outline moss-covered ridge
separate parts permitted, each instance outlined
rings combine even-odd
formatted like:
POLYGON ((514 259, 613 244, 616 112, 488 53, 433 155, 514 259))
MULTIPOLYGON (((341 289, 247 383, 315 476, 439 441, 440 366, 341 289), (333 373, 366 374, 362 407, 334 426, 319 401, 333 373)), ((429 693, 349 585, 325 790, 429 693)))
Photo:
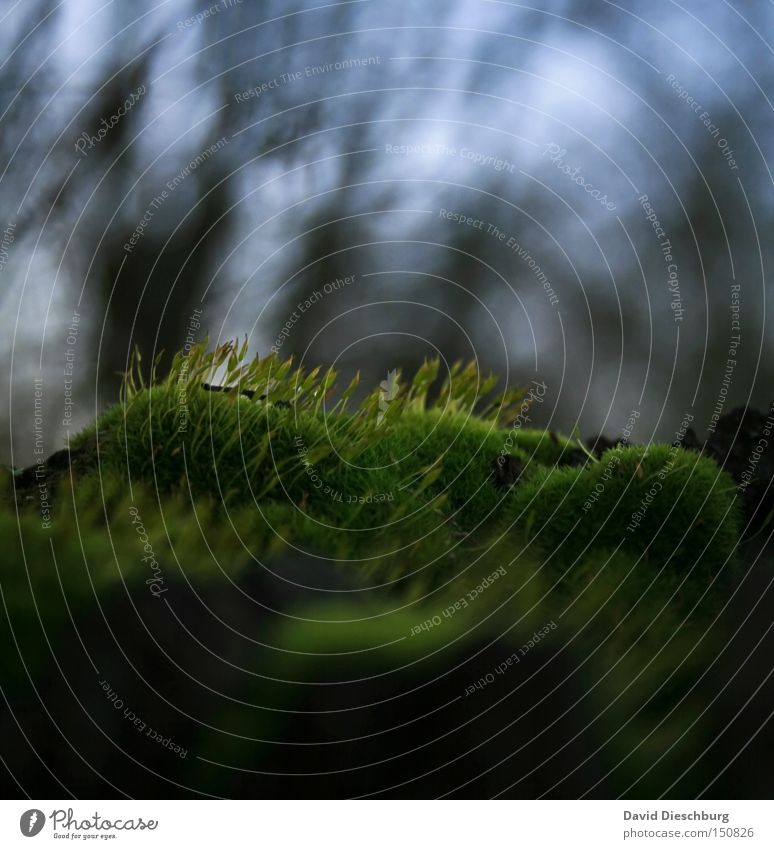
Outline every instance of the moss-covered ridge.
MULTIPOLYGON (((41 798, 57 795, 47 771, 77 779, 76 795, 98 799, 101 783, 63 747, 57 727, 84 743, 85 757, 129 795, 158 795, 188 787, 208 795, 348 796, 400 787, 422 796, 428 789, 407 783, 435 768, 432 794, 460 788, 489 798, 522 774, 535 775, 512 792, 528 795, 579 795, 598 783, 600 794, 692 797, 706 786, 706 767, 673 791, 674 776, 705 751, 704 739, 725 733, 726 718, 707 711, 708 735, 689 733, 718 687, 705 668, 727 645, 726 632, 713 625, 729 594, 716 591, 729 574, 739 525, 731 486, 714 462, 676 446, 624 447, 591 459, 575 441, 522 427, 529 391, 494 394, 495 382, 459 365, 444 383, 430 362, 409 382, 393 378, 355 404, 356 382, 336 393, 332 373, 305 374, 273 357, 245 363, 243 349, 228 347, 177 358, 171 374, 146 386, 130 375, 122 398, 48 465, 52 518, 43 524, 31 475, 0 469, 3 491, 16 494, 0 515, 7 552, 0 562, 4 645, 3 692, 15 711, 0 719, 3 739, 18 733, 18 718, 46 764, 35 784, 41 798), (147 740, 105 697, 103 678, 131 712, 191 752, 183 760, 147 740), (478 790, 467 785, 471 774, 485 777, 478 790)), ((21 752, 15 771, 32 768, 21 752)))
POLYGON ((337 393, 333 370, 308 372, 274 356, 246 361, 246 348, 226 345, 208 353, 203 345, 175 358, 170 374, 146 387, 132 371, 122 401, 72 442, 72 450, 93 452, 99 471, 154 487, 161 493, 181 492, 213 498, 225 508, 252 506, 285 542, 344 557, 425 545, 439 554, 463 544, 510 534, 517 545, 537 549, 544 558, 566 567, 588 551, 628 551, 676 572, 714 572, 731 558, 738 539, 739 519, 732 482, 712 460, 674 444, 612 448, 599 459, 586 455, 575 441, 520 426, 533 393, 518 389, 494 394, 497 378, 481 376, 474 364, 454 367, 430 399, 438 380, 439 362, 427 362, 410 381, 397 374, 353 405, 359 378, 337 393), (505 462, 512 477, 496 474, 505 462), (206 391, 214 382, 227 391, 206 391))

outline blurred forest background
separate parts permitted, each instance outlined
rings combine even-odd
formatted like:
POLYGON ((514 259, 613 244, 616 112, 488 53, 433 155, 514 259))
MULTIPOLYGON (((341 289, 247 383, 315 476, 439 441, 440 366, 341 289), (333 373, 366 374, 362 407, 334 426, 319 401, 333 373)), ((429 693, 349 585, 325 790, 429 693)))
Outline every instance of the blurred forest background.
POLYGON ((670 439, 688 410, 702 432, 718 404, 767 406, 772 394, 771 330, 766 313, 774 215, 771 164, 774 141, 774 4, 756 1, 718 2, 544 0, 534 8, 500 0, 359 0, 329 3, 219 0, 213 3, 8 0, 0 12, 0 232, 1 359, 9 377, 3 413, 5 463, 31 464, 35 378, 43 378, 43 434, 48 454, 117 397, 119 378, 135 345, 145 356, 180 350, 190 335, 221 341, 247 335, 254 353, 278 347, 311 365, 335 363, 347 376, 359 369, 374 383, 395 366, 410 370, 436 351, 448 360, 474 358, 512 383, 547 382, 546 402, 533 410, 534 422, 567 432, 619 434, 634 408, 640 412, 633 440, 670 439), (329 293, 326 282, 355 278, 329 293))

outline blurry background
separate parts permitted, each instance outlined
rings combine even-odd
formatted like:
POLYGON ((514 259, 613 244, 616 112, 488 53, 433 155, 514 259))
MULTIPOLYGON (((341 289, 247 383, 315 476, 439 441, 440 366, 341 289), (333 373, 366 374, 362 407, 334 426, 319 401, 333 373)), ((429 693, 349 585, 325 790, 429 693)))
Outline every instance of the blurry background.
POLYGON ((512 383, 547 382, 546 403, 533 408, 534 422, 564 431, 618 435, 635 409, 640 413, 632 440, 671 439, 688 411, 699 431, 737 404, 767 405, 771 395, 771 330, 767 325, 767 273, 772 259, 773 5, 753 0, 732 3, 544 0, 534 8, 502 0, 366 0, 332 3, 219 0, 206 3, 30 0, 5 4, 0 15, 0 304, 0 357, 10 377, 3 411, 3 461, 25 467, 41 439, 48 454, 117 397, 120 374, 135 344, 148 363, 159 350, 171 353, 208 331, 211 341, 248 335, 252 351, 292 354, 312 365, 334 363, 348 376, 359 368, 371 384, 397 366, 409 370, 437 351, 447 360, 474 358, 512 383), (44 382, 35 408, 35 378, 44 382))

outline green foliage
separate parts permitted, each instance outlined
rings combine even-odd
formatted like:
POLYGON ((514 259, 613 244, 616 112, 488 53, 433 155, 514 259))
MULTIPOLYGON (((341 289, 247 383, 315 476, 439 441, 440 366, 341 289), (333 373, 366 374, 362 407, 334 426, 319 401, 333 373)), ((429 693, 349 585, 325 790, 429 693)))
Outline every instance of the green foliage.
MULTIPOLYGON (((701 678, 707 617, 716 614, 733 559, 740 523, 732 483, 711 460, 669 445, 613 448, 599 460, 580 456, 575 441, 520 426, 527 401, 521 390, 495 395, 495 378, 482 378, 473 366, 457 366, 437 391, 438 363, 427 362, 410 381, 396 374, 388 398, 383 387, 361 397, 358 377, 338 392, 333 372, 303 371, 275 357, 244 363, 245 349, 228 346, 207 354, 203 345, 176 360, 170 375, 143 386, 135 369, 118 404, 70 442, 76 470, 52 481, 52 526, 42 523, 35 495, 14 490, 15 477, 3 470, 6 503, 0 514, 7 552, 0 562, 0 596, 7 612, 4 688, 12 694, 49 674, 55 647, 81 643, 99 654, 105 630, 151 620, 183 648, 200 645, 178 633, 190 595, 205 647, 226 637, 233 701, 219 702, 191 738, 200 756, 253 769, 273 768, 257 739, 295 739, 299 714, 315 713, 330 688, 309 687, 321 681, 369 681, 363 704, 382 703, 382 682, 398 669, 403 690, 413 693, 453 676, 467 654, 478 660, 469 673, 460 673, 448 695, 464 717, 466 688, 482 675, 494 679, 479 698, 492 706, 519 689, 527 664, 494 673, 506 658, 528 648, 532 634, 554 622, 557 654, 524 654, 538 668, 548 657, 567 663, 566 677, 583 697, 590 733, 604 746, 615 782, 658 796, 684 758, 697 754, 685 730, 701 707, 691 687, 701 678), (240 629, 256 626, 254 643, 226 630, 207 605, 224 605, 227 621, 245 599, 247 586, 253 587, 240 629), (524 467, 514 486, 495 486, 493 463, 508 454, 524 467), (311 596, 302 590, 334 572, 347 591, 311 596), (232 387, 232 391, 207 391, 203 383, 232 387), (277 584, 287 589, 279 604, 277 584)), ((139 653, 131 660, 164 680, 168 676, 157 647, 147 655, 126 636, 121 649, 139 653)), ((224 790, 199 759, 184 773, 186 782, 200 769, 201 785, 217 795, 224 790)), ((118 684, 115 657, 108 678, 135 706, 142 694, 130 676, 118 684)), ((503 701, 504 710, 541 711, 539 687, 531 704, 503 701)), ((197 693, 183 700, 198 707, 197 693)))
POLYGON ((677 446, 654 445, 645 447, 620 447, 607 451, 598 462, 582 468, 542 468, 517 490, 512 509, 517 526, 548 555, 562 563, 571 563, 589 549, 624 550, 641 556, 644 563, 666 568, 680 576, 695 569, 705 579, 729 561, 738 541, 740 522, 733 481, 712 460, 677 446))
MULTIPOLYGON (((208 354, 200 345, 185 358, 177 356, 169 376, 150 388, 142 386, 134 370, 130 373, 123 403, 108 411, 95 426, 72 441, 76 450, 97 441, 100 468, 128 477, 152 483, 161 493, 186 488, 194 495, 211 495, 227 504, 283 502, 336 527, 366 529, 386 521, 410 521, 432 499, 438 507, 447 494, 457 508, 467 503, 473 493, 477 520, 490 512, 497 499, 488 479, 492 460, 504 443, 496 422, 525 402, 522 390, 509 390, 486 400, 497 381, 480 377, 474 368, 455 366, 433 401, 427 397, 438 372, 438 362, 425 363, 410 383, 397 378, 398 393, 386 403, 378 389, 367 395, 353 411, 348 408, 359 381, 357 376, 334 401, 334 372, 305 372, 273 356, 242 365, 243 349, 237 352, 229 345, 208 354), (217 379, 233 392, 207 392, 202 386, 217 379), (473 414, 484 392, 484 412, 473 414)), ((527 449, 548 458, 557 453, 557 445, 526 434, 527 449)))
MULTIPOLYGON (((615 449, 582 467, 562 465, 574 444, 541 431, 497 426, 504 406, 519 414, 524 393, 500 396, 479 415, 476 385, 491 390, 495 383, 459 366, 431 402, 429 398, 438 366, 428 362, 411 382, 398 378, 398 391, 385 411, 378 389, 350 410, 356 379, 335 399, 332 373, 303 372, 273 358, 242 365, 243 353, 229 346, 210 353, 198 347, 163 380, 147 388, 130 375, 123 400, 71 443, 95 463, 91 471, 60 485, 55 497, 53 528, 44 531, 34 507, 21 509, 17 526, 15 509, 0 513, 6 536, 23 546, 6 562, 25 565, 3 572, 3 593, 10 612, 27 617, 50 602, 57 616, 65 616, 59 594, 50 592, 49 554, 52 548, 61 565, 61 592, 76 607, 108 587, 143 585, 148 578, 129 510, 138 509, 159 559, 181 571, 177 578, 228 581, 266 556, 274 558, 300 551, 336 560, 344 568, 432 616, 471 583, 503 566, 508 575, 487 598, 497 616, 512 624, 534 609, 553 610, 590 601, 622 619, 639 603, 659 606, 677 595, 687 610, 723 584, 716 577, 733 555, 739 528, 731 483, 712 461, 670 446, 615 449), (526 469, 513 488, 496 488, 491 476, 493 462, 505 452, 520 458, 526 469), (207 392, 201 384, 218 380, 236 388, 233 392, 207 392), (181 430, 181 404, 185 406, 185 427, 181 430)), ((459 614, 455 622, 477 627, 483 606, 459 614)))
POLYGON ((519 550, 526 542, 561 570, 589 552, 621 550, 637 556, 638 570, 652 575, 656 566, 681 577, 687 571, 711 576, 733 555, 740 524, 731 481, 711 460, 673 446, 618 447, 596 461, 581 455, 579 467, 577 444, 552 434, 520 427, 519 416, 530 403, 521 389, 493 395, 497 379, 481 376, 473 365, 456 365, 431 400, 439 369, 438 361, 427 362, 410 381, 397 374, 388 401, 380 387, 353 403, 359 376, 337 393, 334 372, 298 368, 274 355, 245 362, 246 346, 227 345, 207 353, 206 343, 176 357, 170 374, 150 387, 142 385, 138 368, 129 372, 123 401, 72 442, 75 449, 98 445, 94 454, 101 475, 146 483, 166 497, 173 492, 211 500, 225 509, 252 509, 282 540, 347 559, 398 549, 434 557, 472 543, 485 546, 489 535, 506 533, 519 550), (525 469, 516 487, 497 488, 492 479, 493 462, 507 453, 519 459, 525 469), (206 391, 202 385, 217 382, 233 391, 206 391))

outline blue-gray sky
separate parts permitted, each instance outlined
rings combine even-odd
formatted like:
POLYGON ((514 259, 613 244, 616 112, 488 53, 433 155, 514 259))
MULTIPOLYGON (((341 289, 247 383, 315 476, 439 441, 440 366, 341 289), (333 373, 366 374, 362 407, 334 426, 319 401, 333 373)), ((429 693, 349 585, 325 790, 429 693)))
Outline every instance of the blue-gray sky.
MULTIPOLYGON (((335 362, 346 371, 362 368, 375 379, 438 349, 445 357, 472 356, 516 382, 545 379, 551 393, 535 417, 557 429, 618 433, 634 408, 641 412, 635 439, 669 438, 688 410, 702 431, 718 405, 767 404, 771 373, 766 299, 772 217, 772 3, 544 2, 531 5, 489 0, 448 2, 264 3, 71 3, 55 4, 11 5, 3 12, 3 219, 15 227, 2 268, 2 357, 10 370, 16 446, 28 441, 20 429, 38 370, 46 378, 50 449, 61 445, 62 365, 73 310, 83 316, 74 367, 78 387, 74 422, 85 423, 113 397, 98 366, 121 327, 132 328, 132 308, 106 297, 113 290, 130 305, 166 285, 122 249, 160 191, 222 137, 226 142, 182 178, 155 209, 141 240, 162 250, 170 233, 184 231, 203 198, 201 174, 228 187, 223 223, 205 259, 177 251, 164 273, 179 276, 169 310, 187 312, 186 285, 213 338, 249 335, 253 351, 267 351, 297 304, 332 278, 355 274, 355 284, 325 296, 297 325, 285 348, 311 362, 335 362), (84 155, 74 148, 78 137, 99 132, 101 99, 113 78, 118 86, 118 104, 141 84, 147 91, 84 155), (123 68, 147 52, 148 60, 132 79, 123 68), (103 259, 106 243, 115 244, 113 260, 103 259)), ((173 316, 177 331, 157 334, 166 347, 185 340, 186 315, 173 316)))

